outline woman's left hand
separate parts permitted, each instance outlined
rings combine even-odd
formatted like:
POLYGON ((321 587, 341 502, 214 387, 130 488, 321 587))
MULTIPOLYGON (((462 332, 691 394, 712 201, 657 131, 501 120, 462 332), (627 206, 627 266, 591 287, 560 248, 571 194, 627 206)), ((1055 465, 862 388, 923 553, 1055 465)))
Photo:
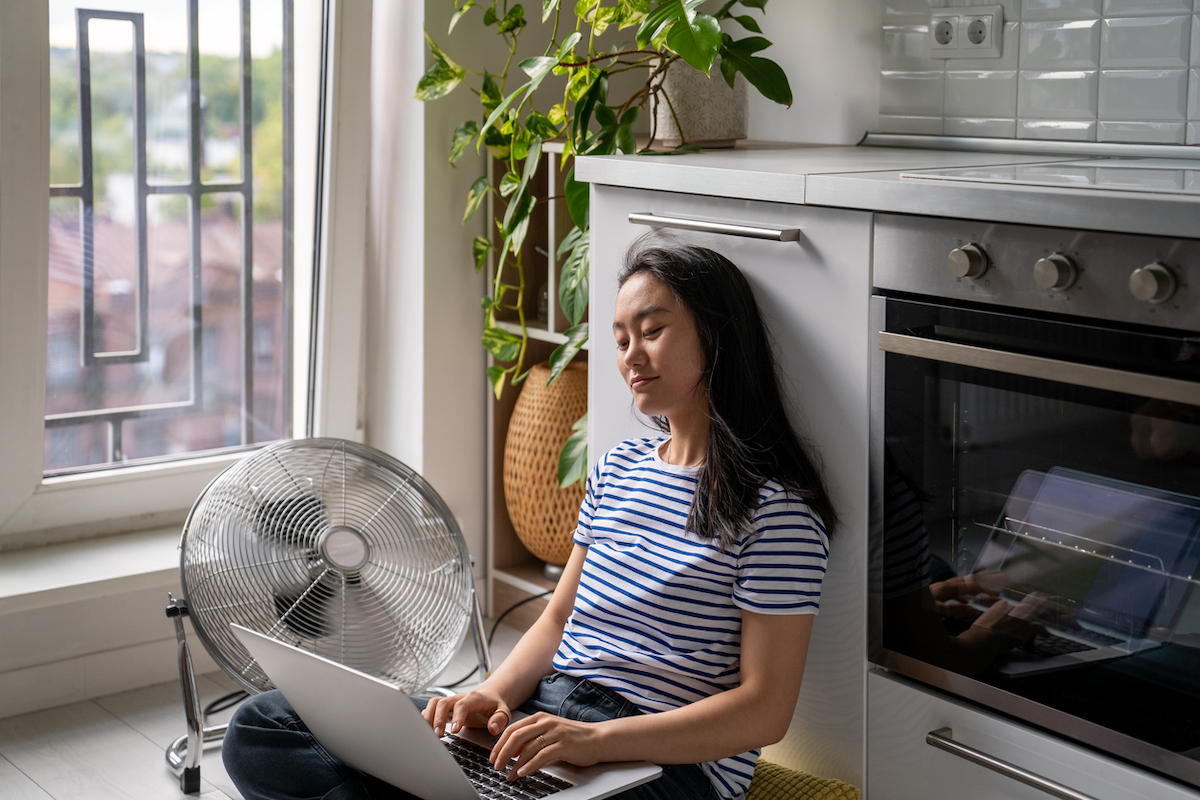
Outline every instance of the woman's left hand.
POLYGON ((540 712, 512 723, 507 727, 491 751, 490 761, 494 766, 508 764, 512 758, 519 759, 507 776, 511 781, 525 776, 554 761, 564 761, 580 767, 590 766, 602 760, 599 736, 601 723, 579 722, 540 712))

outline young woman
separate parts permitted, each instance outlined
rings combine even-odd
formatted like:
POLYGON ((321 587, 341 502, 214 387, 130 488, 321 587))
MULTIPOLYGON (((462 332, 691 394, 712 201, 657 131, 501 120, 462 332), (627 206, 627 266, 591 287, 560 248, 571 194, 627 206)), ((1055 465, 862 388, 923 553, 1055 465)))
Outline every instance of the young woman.
MULTIPOLYGON (((613 323, 618 368, 639 411, 654 420, 664 435, 623 442, 603 456, 589 477, 572 554, 546 610, 491 676, 471 692, 430 700, 423 713, 438 734, 481 726, 500 736, 490 758, 495 766, 517 761, 508 774, 513 780, 558 759, 582 766, 606 761, 643 760, 664 765, 663 777, 619 795, 627 800, 740 799, 750 782, 759 747, 780 740, 788 729, 799 690, 835 516, 817 465, 788 423, 768 338, 748 283, 735 265, 711 250, 642 240, 630 251, 622 272, 613 323), (531 715, 512 722, 516 708, 531 715)), ((277 693, 267 693, 239 712, 225 746, 227 768, 248 799, 263 796, 241 788, 267 755, 237 757, 239 739, 249 745, 268 730, 302 726, 277 693)), ((340 765, 302 797, 379 797, 380 783, 340 765)))

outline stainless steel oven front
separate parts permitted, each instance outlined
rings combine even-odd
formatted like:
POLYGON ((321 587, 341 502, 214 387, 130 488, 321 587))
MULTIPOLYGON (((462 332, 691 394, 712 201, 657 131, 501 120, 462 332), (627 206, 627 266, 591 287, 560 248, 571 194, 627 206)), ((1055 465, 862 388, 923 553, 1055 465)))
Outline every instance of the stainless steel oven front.
POLYGON ((878 214, 875 226, 871 319, 879 338, 872 362, 871 661, 884 668, 1200 788, 1200 390, 1200 241, 900 215, 878 214))

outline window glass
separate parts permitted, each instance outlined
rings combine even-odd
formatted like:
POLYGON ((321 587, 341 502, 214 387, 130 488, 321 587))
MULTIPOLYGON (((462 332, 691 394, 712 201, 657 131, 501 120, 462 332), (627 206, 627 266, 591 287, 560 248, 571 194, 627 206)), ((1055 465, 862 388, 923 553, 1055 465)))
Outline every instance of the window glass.
POLYGON ((86 0, 50 0, 50 151, 51 175, 45 472, 51 474, 259 443, 292 436, 293 130, 291 0, 86 0))

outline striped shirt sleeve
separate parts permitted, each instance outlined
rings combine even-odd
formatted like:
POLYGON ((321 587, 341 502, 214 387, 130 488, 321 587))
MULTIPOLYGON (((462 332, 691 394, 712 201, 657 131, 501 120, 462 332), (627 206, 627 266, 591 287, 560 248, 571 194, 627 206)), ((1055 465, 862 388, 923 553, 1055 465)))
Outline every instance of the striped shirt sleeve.
POLYGON ((819 606, 821 587, 828 559, 828 537, 820 518, 801 500, 781 489, 764 495, 752 522, 751 531, 743 542, 738 556, 737 573, 733 594, 735 604, 744 610, 766 614, 817 614, 819 606))
POLYGON ((603 459, 594 466, 587 479, 584 498, 581 504, 577 527, 573 537, 574 543, 589 548, 594 542, 592 527, 596 512, 596 487, 600 480, 601 468, 607 458, 607 454, 603 459))

